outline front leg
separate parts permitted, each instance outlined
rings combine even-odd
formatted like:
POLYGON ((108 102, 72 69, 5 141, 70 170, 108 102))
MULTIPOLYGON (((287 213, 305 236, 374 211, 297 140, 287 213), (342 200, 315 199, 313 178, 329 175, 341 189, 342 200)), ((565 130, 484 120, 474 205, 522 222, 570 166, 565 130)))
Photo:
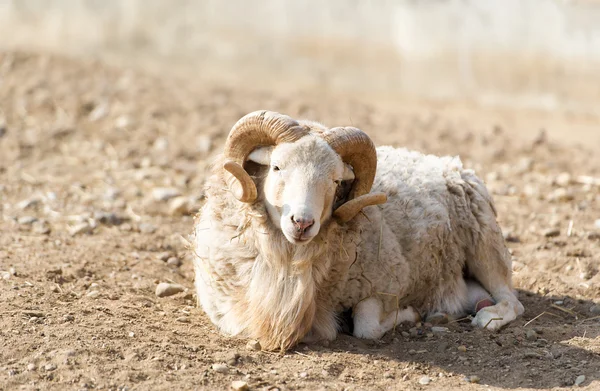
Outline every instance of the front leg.
POLYGON ((404 309, 394 310, 386 314, 383 313, 383 304, 381 300, 375 297, 370 297, 358 303, 354 308, 353 318, 354 326, 354 336, 359 338, 370 339, 379 339, 396 325, 405 322, 416 322, 420 319, 418 314, 411 306, 404 309))

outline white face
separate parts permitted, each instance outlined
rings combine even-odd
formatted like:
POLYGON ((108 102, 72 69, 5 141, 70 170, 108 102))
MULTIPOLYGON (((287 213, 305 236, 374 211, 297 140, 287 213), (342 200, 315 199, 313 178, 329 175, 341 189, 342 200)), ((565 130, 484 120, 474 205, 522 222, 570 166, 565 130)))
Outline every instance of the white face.
POLYGON ((350 180, 354 178, 352 171, 323 139, 314 136, 306 136, 293 143, 283 143, 273 147, 259 147, 252 152, 248 159, 262 165, 269 166, 268 173, 264 183, 264 196, 266 207, 272 222, 280 229, 288 240, 294 244, 305 244, 311 241, 318 233, 322 224, 331 217, 336 190, 343 180, 350 180))

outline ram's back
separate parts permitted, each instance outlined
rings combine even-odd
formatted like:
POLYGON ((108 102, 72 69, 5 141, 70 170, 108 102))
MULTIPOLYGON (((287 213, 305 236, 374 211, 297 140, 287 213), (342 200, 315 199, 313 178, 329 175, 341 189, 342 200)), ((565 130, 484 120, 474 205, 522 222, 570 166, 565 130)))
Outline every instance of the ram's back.
POLYGON ((387 193, 389 202, 379 207, 383 226, 369 239, 382 241, 379 259, 370 263, 375 274, 377 266, 393 270, 388 271, 404 282, 400 288, 400 295, 413 306, 424 308, 436 307, 443 297, 460 288, 457 284, 464 271, 467 258, 473 256, 478 240, 486 240, 490 227, 497 229, 493 204, 482 181, 472 171, 463 169, 459 157, 440 157, 418 153, 401 148, 379 147, 377 172, 372 191, 387 193))

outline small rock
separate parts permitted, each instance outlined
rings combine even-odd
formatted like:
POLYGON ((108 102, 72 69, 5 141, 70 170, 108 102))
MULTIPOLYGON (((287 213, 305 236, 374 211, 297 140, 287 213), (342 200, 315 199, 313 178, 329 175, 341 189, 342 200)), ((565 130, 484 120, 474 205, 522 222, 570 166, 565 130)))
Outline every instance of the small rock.
POLYGON ((246 343, 246 348, 250 350, 259 351, 262 349, 260 342, 256 340, 249 340, 247 344, 246 343))
POLYGON ((592 315, 600 315, 600 306, 599 304, 595 304, 590 307, 590 310, 589 310, 592 315))
POLYGON ((29 363, 27 366, 27 370, 30 371, 34 371, 38 368, 37 367, 34 363, 29 363))
POLYGON ((149 223, 141 223, 138 228, 139 228, 139 231, 144 234, 150 234, 154 233, 157 229, 157 227, 149 223))
POLYGON ((182 285, 170 283, 164 283, 164 282, 157 285, 155 293, 157 297, 166 297, 171 296, 184 291, 186 289, 182 285))
POLYGON ((169 203, 169 213, 174 216, 179 215, 189 215, 191 208, 191 203, 188 197, 183 197, 179 196, 172 199, 169 203))
POLYGON ((37 221, 38 220, 36 217, 32 216, 23 216, 19 218, 18 218, 17 222, 21 225, 30 225, 37 221))
POLYGON ((96 291, 91 291, 86 294, 87 297, 94 299, 98 298, 100 296, 100 292, 96 291))
POLYGON ((32 232, 38 234, 45 235, 50 233, 51 231, 49 224, 44 220, 41 220, 34 222, 32 226, 32 232))
POLYGON ((449 329, 447 327, 434 326, 430 328, 433 333, 445 333, 449 332, 449 329))
POLYGON ((212 365, 212 369, 216 372, 218 373, 225 374, 229 372, 229 369, 226 364, 217 363, 212 365))
POLYGON ((561 202, 573 200, 574 196, 572 191, 570 189, 564 188, 558 188, 551 192, 548 196, 548 200, 551 201, 556 201, 561 202))
POLYGON ((231 389, 235 391, 247 391, 249 388, 248 383, 244 381, 236 380, 238 381, 233 381, 231 384, 231 389))
POLYGON ((526 339, 529 341, 533 341, 537 340, 538 337, 536 331, 532 329, 531 329, 526 332, 526 339))
POLYGON ((586 378, 586 376, 584 375, 579 375, 575 380, 575 385, 578 386, 579 386, 585 382, 586 378))
POLYGON ((38 198, 32 198, 30 199, 24 200, 17 203, 16 206, 17 208, 22 210, 35 207, 36 206, 41 202, 38 198))
POLYGON ((590 232, 589 234, 588 232, 587 238, 590 240, 600 240, 600 232, 590 232))
POLYGON ((462 345, 461 345, 457 347, 457 350, 461 352, 466 352, 467 350, 466 346, 462 345))
POLYGON ((47 372, 53 371, 57 369, 57 366, 55 364, 49 363, 50 364, 46 364, 44 368, 47 372))
POLYGON ((63 318, 65 322, 71 321, 75 321, 73 320, 75 319, 73 315, 64 315, 63 318))
POLYGON ((181 266, 181 261, 179 258, 175 257, 170 257, 167 261, 167 265, 174 268, 181 266))
POLYGON ((543 234, 546 237, 556 237, 560 235, 560 229, 556 228, 551 228, 544 231, 543 234))
POLYGON ((175 320, 182 323, 190 323, 190 321, 189 317, 185 316, 181 316, 183 317, 179 317, 175 320))
POLYGON ((169 143, 168 139, 165 137, 159 137, 154 141, 153 145, 153 149, 155 149, 157 151, 165 151, 168 149, 169 143))
POLYGON ((181 194, 179 190, 175 188, 154 188, 152 191, 152 197, 157 201, 167 201, 173 198, 180 196, 181 194))
POLYGON ((418 384, 426 385, 430 383, 431 381, 431 380, 428 376, 424 376, 420 378, 418 382, 420 383, 418 384))
POLYGON ((466 378, 467 383, 468 382, 478 384, 480 381, 480 377, 476 375, 473 375, 466 378))
POLYGON ((564 172, 560 174, 555 178, 555 183, 559 186, 564 187, 568 186, 571 182, 571 175, 568 173, 564 172))
POLYGON ((402 330, 401 335, 406 338, 411 336, 410 335, 408 332, 404 331, 403 332, 402 330))
POLYGON ((108 113, 108 105, 105 103, 98 105, 94 107, 88 115, 88 120, 92 122, 95 122, 105 117, 108 113))
POLYGON ((93 227, 91 226, 87 223, 81 223, 73 226, 68 227, 68 231, 71 236, 75 236, 77 235, 90 233, 93 231, 93 227))
POLYGON ((130 338, 134 338, 135 337, 135 333, 133 332, 129 332, 128 335, 130 338))
POLYGON ((594 225, 596 228, 600 228, 600 219, 596 219, 598 220, 595 220, 594 225))
POLYGON ((301 372, 300 374, 299 372, 299 377, 302 378, 306 378, 308 377, 308 373, 306 372, 301 372))

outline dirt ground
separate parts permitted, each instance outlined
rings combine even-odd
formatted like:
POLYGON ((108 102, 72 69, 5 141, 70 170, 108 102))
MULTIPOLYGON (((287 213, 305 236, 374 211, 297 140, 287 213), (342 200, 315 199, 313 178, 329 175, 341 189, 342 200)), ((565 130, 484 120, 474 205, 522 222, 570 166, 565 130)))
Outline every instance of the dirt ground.
POLYGON ((334 389, 339 390, 454 390, 561 389, 567 387, 600 390, 600 305, 600 181, 600 157, 598 150, 600 120, 578 116, 487 109, 458 105, 376 100, 322 91, 271 90, 198 81, 193 75, 156 75, 125 66, 108 66, 99 61, 13 52, 0 53, 0 348, 0 390, 159 390, 228 389, 234 380, 244 380, 252 390, 334 389), (331 344, 301 345, 284 355, 246 349, 246 341, 221 336, 196 304, 190 255, 185 242, 192 229, 194 212, 203 204, 202 186, 211 156, 218 152, 231 125, 243 115, 259 108, 322 121, 330 126, 351 124, 366 130, 377 143, 408 147, 431 153, 458 155, 484 178, 495 196, 501 224, 514 258, 514 280, 527 311, 522 317, 497 333, 472 328, 468 320, 449 323, 447 333, 432 333, 428 325, 402 326, 379 341, 363 341, 344 334, 331 344), (177 282, 187 290, 171 297, 158 298, 154 291, 158 282, 177 282), (212 365, 222 363, 228 368, 215 371, 212 365))

